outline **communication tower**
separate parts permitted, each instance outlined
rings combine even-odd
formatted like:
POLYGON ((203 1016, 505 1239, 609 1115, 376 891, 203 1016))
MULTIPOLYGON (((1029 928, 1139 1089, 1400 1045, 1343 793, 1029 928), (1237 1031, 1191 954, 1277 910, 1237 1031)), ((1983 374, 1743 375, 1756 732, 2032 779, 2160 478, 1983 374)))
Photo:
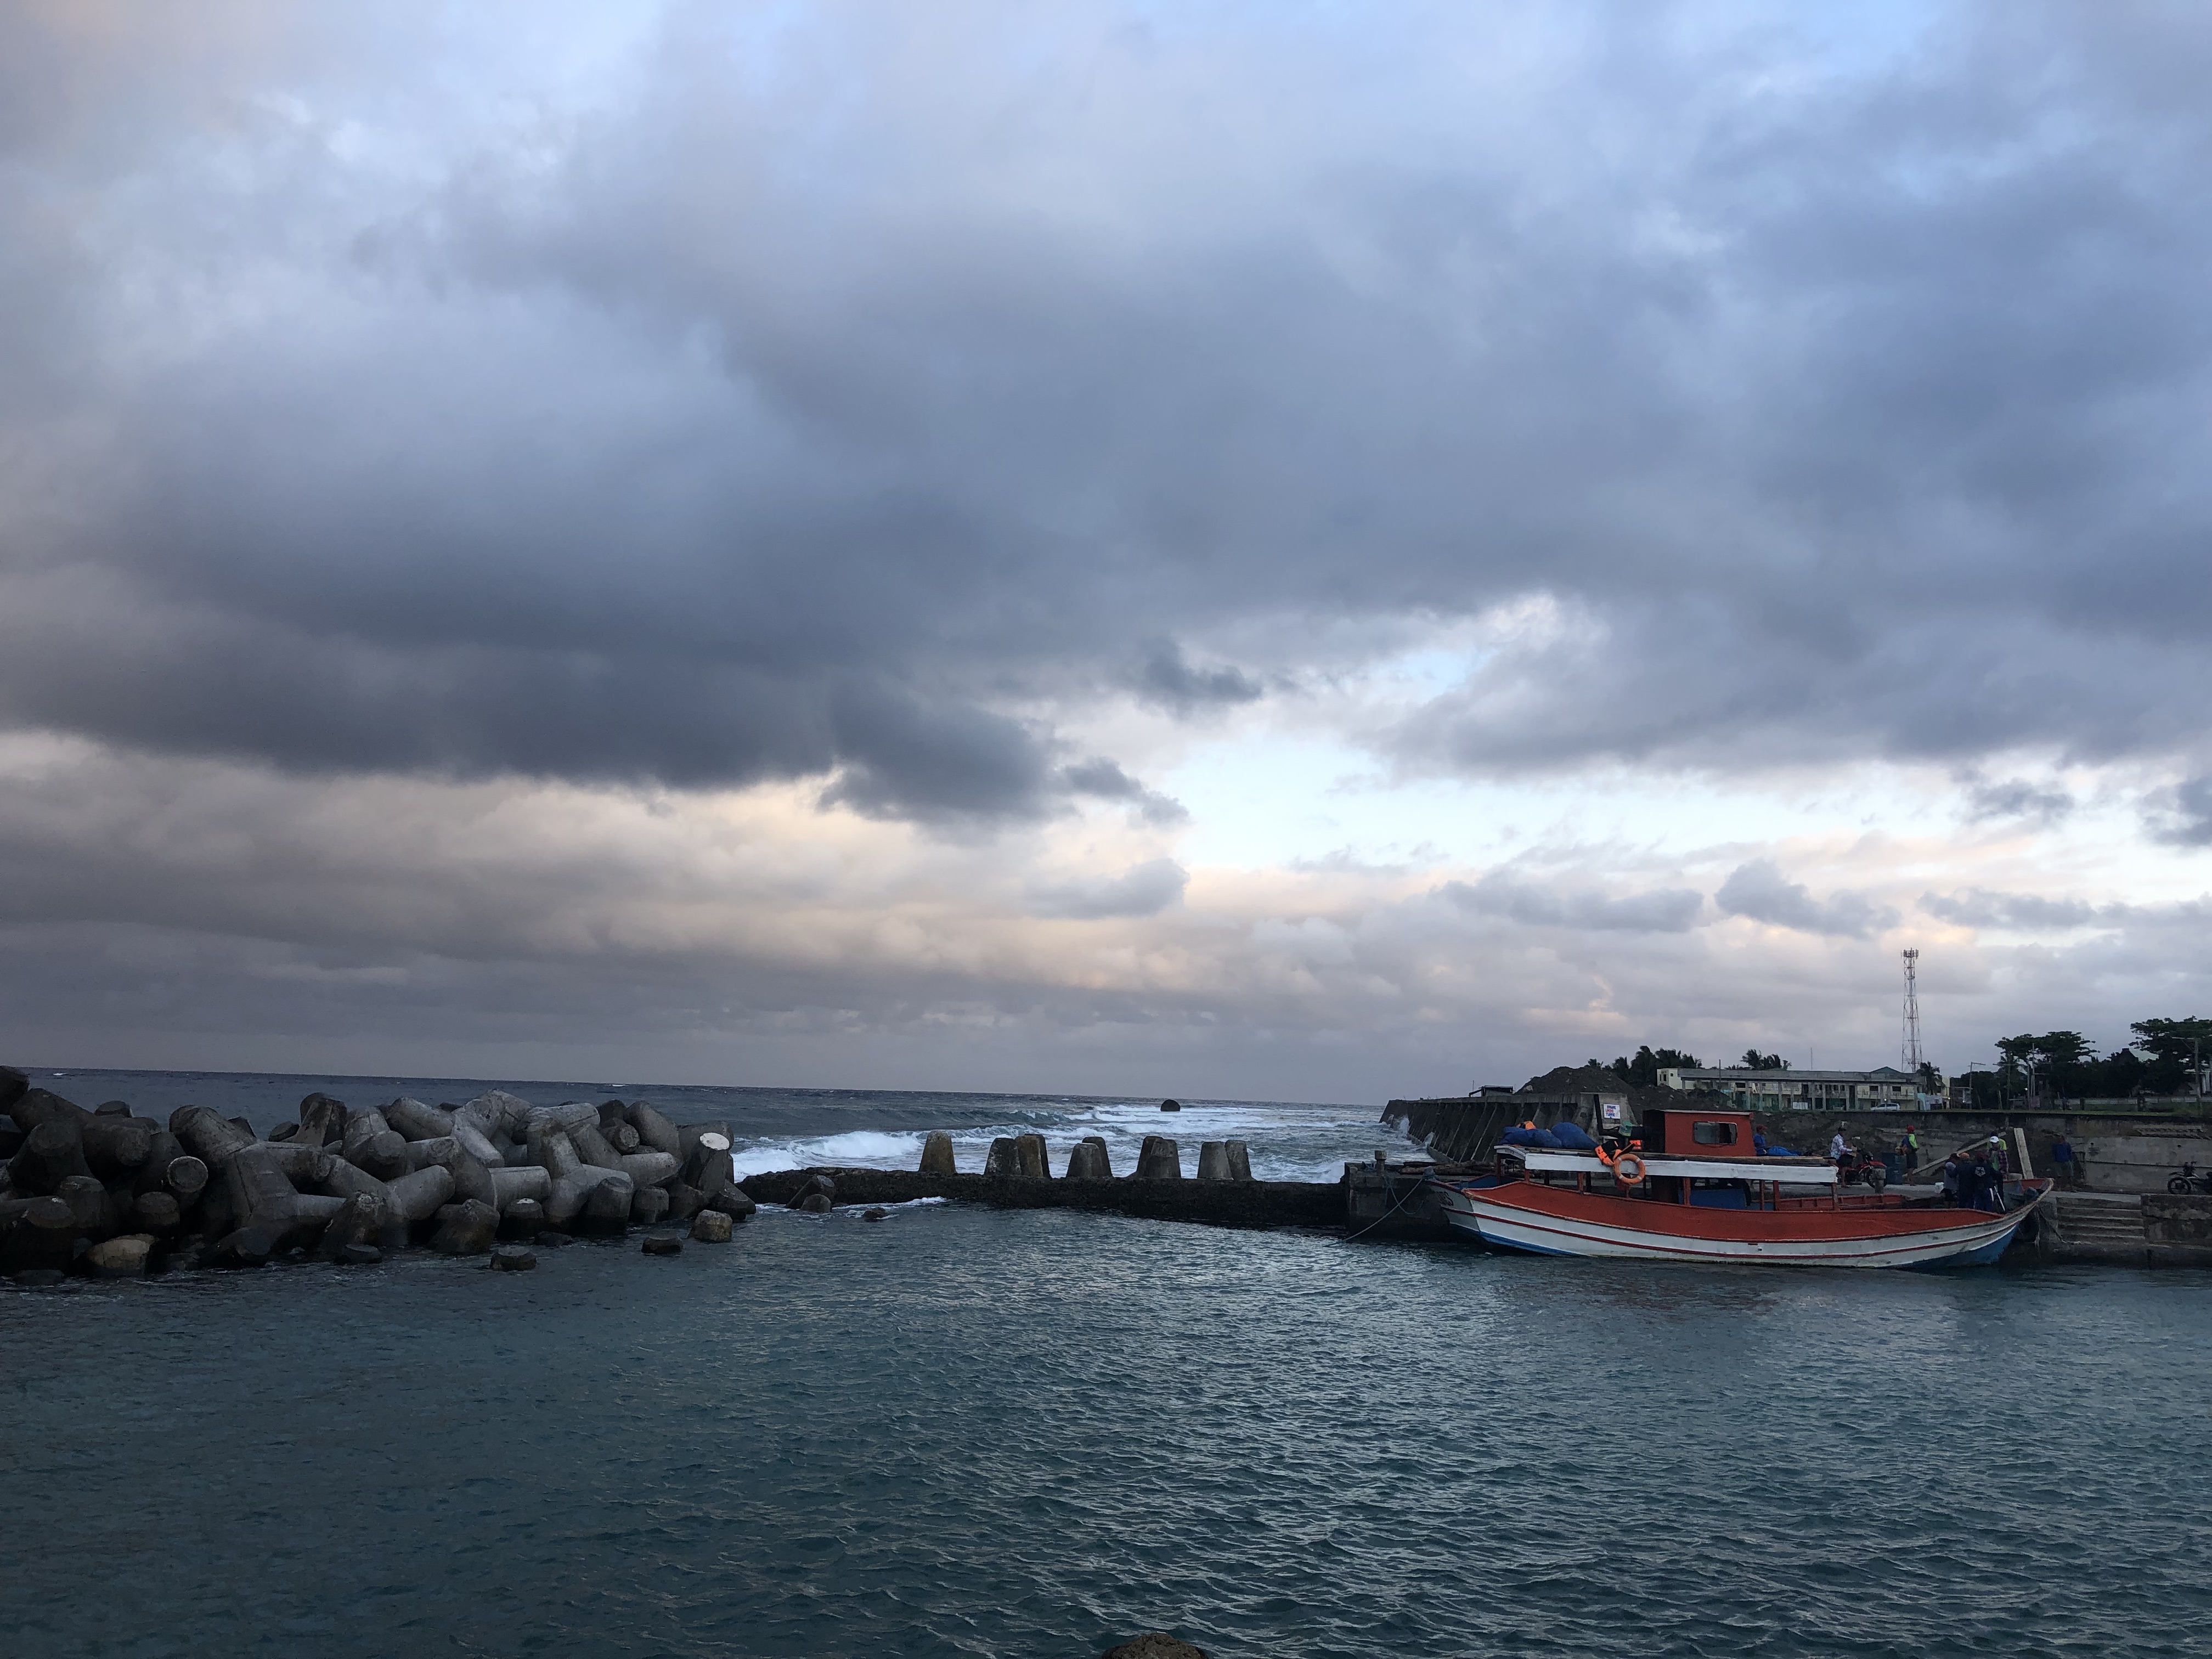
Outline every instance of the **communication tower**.
POLYGON ((1902 951, 1903 964, 1902 1056, 1905 1069, 1917 1077, 1923 1061, 1919 1015, 1917 999, 1917 966, 1919 951, 1917 948, 1909 948, 1902 951))

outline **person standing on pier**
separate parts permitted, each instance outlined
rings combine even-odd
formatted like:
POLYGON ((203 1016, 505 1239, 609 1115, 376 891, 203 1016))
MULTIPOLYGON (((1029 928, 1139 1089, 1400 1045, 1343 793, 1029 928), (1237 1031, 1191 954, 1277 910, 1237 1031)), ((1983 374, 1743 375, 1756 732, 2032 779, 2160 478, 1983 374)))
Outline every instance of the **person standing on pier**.
POLYGON ((2061 1187, 2074 1186, 2073 1151, 2069 1143, 2063 1133, 2052 1141, 2050 1152, 2055 1178, 2061 1187))

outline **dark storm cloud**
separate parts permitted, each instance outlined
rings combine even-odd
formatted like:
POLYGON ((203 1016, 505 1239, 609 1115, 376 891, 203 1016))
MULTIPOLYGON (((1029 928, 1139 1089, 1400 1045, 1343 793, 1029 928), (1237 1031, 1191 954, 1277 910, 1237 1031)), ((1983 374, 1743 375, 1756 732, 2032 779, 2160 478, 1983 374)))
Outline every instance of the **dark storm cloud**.
POLYGON ((1153 916, 1181 902, 1188 880, 1188 872, 1172 860, 1160 859, 1139 864, 1115 877, 1086 878, 1069 882, 1038 884, 1030 893, 1029 913, 1041 917, 1086 920, 1153 916))
POLYGON ((1531 926, 1591 931, 1680 933, 1694 927, 1703 908, 1703 895, 1687 889, 1660 889, 1618 897, 1595 891, 1562 891, 1516 878, 1503 872, 1494 872, 1474 884, 1449 882, 1440 890, 1454 903, 1480 914, 1504 917, 1531 926))
MULTIPOLYGON (((1547 595, 1553 623, 1498 642, 1468 680, 1379 739, 1412 767, 1500 773, 1619 757, 1747 767, 1826 756, 1976 757, 2025 744, 2090 757, 2191 753, 2208 696, 2212 501, 2200 452, 2209 392, 2212 20, 2196 9, 1931 7, 1923 29, 1809 39, 1792 10, 1741 27, 1698 6, 1155 17, 1111 4, 1038 14, 686 9, 583 93, 547 82, 507 103, 466 90, 496 62, 438 65, 429 11, 210 32, 188 46, 15 15, 0 53, 39 83, 1 122, 8 436, 0 569, 0 719, 156 750, 252 757, 285 767, 728 782, 815 775, 863 813, 940 819, 1032 817, 1089 787, 1066 770, 1052 722, 1111 686, 1182 715, 1252 700, 1264 683, 1205 643, 1254 617, 1457 618, 1547 595)), ((2188 842, 2207 817, 2183 791, 2169 832, 2188 842)))
POLYGON ((2212 774, 2186 780, 2157 796, 2151 804, 2151 822, 2154 838, 2171 845, 2196 848, 2212 847, 2212 774))
POLYGON ((1716 904, 1725 914, 1805 933, 1862 939, 1897 923, 1898 912, 1852 891, 1838 891, 1824 902, 1814 899, 1805 884, 1790 882, 1772 861, 1760 859, 1735 868, 1715 895, 1716 904))
POLYGON ((1976 821, 2021 820, 2040 826, 2053 825, 2069 815, 2077 803, 2065 789, 2038 785, 2026 780, 1992 781, 1971 775, 1966 779, 1971 819, 1976 821))

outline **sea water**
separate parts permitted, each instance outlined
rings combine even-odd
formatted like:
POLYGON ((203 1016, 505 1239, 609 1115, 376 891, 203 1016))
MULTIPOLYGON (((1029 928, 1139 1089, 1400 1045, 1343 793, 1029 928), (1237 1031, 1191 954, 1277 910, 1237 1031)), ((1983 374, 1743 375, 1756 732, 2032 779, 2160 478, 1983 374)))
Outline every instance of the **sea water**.
MULTIPOLYGON (((0 1650, 11 1655, 1092 1655, 1142 1628, 1172 1628, 1218 1656, 2197 1654, 2212 1617, 2212 1524, 2201 1480, 2212 1386, 2212 1275, 2069 1268, 1928 1275, 1618 1266, 1045 1212, 903 1206, 882 1223, 765 1210, 730 1243, 657 1260, 612 1242, 549 1251, 523 1276, 416 1253, 370 1270, 296 1266, 0 1295, 0 1468, 10 1500, 0 1650)), ((1100 1105, 945 1098, 972 1132, 1100 1105)), ((915 1133, 895 1097, 867 1097, 818 1136, 915 1133)), ((1285 1132, 1322 1139, 1326 1109, 1285 1132)))

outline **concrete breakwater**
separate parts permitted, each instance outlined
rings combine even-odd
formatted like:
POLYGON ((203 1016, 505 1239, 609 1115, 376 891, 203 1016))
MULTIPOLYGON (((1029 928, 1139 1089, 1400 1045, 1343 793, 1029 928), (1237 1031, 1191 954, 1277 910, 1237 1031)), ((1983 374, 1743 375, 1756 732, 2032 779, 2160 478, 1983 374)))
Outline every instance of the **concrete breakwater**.
MULTIPOLYGON (((164 1121, 137 1115, 121 1101, 88 1109, 1 1067, 0 1269, 21 1283, 50 1283, 70 1271, 112 1279, 179 1266, 253 1267, 295 1252, 338 1264, 367 1264, 413 1244, 454 1255, 490 1255, 500 1240, 550 1246, 576 1233, 619 1234, 633 1224, 690 1224, 694 1237, 718 1242, 756 1206, 734 1181, 725 1125, 676 1126, 644 1102, 536 1105, 497 1091, 447 1107, 401 1097, 381 1107, 352 1107, 321 1093, 305 1097, 294 1121, 259 1138, 247 1121, 198 1104, 180 1107, 164 1121)), ((532 1265, 526 1253, 507 1251, 493 1264, 512 1268, 532 1265)))

